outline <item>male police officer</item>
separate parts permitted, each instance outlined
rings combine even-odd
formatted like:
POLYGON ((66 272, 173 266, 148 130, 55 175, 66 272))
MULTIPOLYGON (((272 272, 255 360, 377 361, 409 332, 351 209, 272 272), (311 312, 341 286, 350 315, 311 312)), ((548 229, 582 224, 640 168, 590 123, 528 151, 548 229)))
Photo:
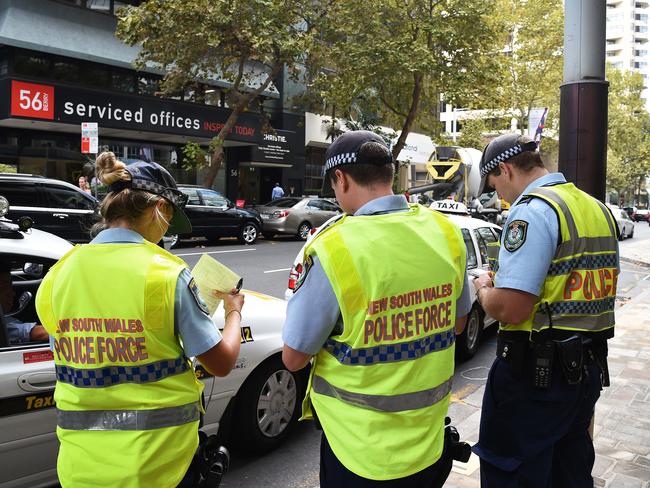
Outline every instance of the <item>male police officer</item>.
POLYGON ((404 197, 392 194, 394 167, 391 155, 383 139, 369 131, 354 131, 340 136, 326 151, 324 187, 330 185, 346 215, 322 230, 305 249, 304 271, 288 308, 284 331, 283 361, 291 371, 300 370, 315 356, 302 417, 317 416, 323 429, 320 479, 322 487, 441 486, 451 467, 451 461, 441 460, 445 422, 453 372, 455 328, 461 333, 470 305, 465 267, 466 250, 459 229, 441 214, 418 205, 409 206, 404 197))
POLYGON ((495 284, 487 274, 474 280, 477 297, 487 313, 500 321, 496 359, 492 367, 484 394, 479 441, 474 450, 481 458, 482 487, 593 487, 591 472, 594 461, 594 449, 588 430, 601 387, 607 385, 606 340, 613 336, 618 254, 616 223, 605 205, 568 183, 560 173, 550 174, 544 167, 534 141, 515 133, 497 137, 485 148, 480 165, 481 176, 503 199, 512 204, 503 235, 495 284))

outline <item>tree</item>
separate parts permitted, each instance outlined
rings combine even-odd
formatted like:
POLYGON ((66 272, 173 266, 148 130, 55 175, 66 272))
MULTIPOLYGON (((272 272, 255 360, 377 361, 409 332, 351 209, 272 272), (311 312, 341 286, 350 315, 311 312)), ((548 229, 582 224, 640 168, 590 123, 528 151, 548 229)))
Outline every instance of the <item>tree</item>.
POLYGON ((488 127, 485 120, 481 118, 469 118, 462 121, 463 125, 461 135, 458 140, 458 145, 462 147, 471 147, 482 151, 489 140, 483 135, 491 130, 488 127))
POLYGON ((559 88, 562 81, 563 59, 563 0, 550 0, 543 2, 537 2, 530 0, 496 0, 492 5, 489 22, 494 26, 494 31, 499 32, 497 40, 502 50, 493 58, 499 78, 498 83, 485 87, 476 97, 470 100, 469 107, 477 109, 489 109, 500 117, 516 118, 518 128, 523 132, 527 128, 530 111, 536 107, 549 107, 546 127, 552 129, 557 128, 559 117, 559 88))
POLYGON ((643 90, 643 76, 636 72, 619 70, 608 64, 607 69, 607 78, 610 84, 609 92, 608 117, 608 156, 607 179, 608 186, 616 190, 620 195, 638 195, 641 185, 645 183, 645 179, 650 173, 650 115, 646 109, 641 94, 643 90))
POLYGON ((327 104, 336 106, 347 118, 360 96, 380 115, 384 123, 401 129, 399 138, 392 150, 395 157, 399 154, 412 127, 424 126, 439 130, 439 108, 440 93, 444 90, 450 98, 466 96, 477 89, 492 71, 485 68, 492 58, 482 55, 493 49, 493 33, 485 19, 485 12, 491 8, 488 2, 477 0, 378 0, 374 2, 334 2, 319 32, 321 42, 313 57, 330 70, 307 69, 314 76, 307 83, 327 104))
POLYGON ((236 123, 238 116, 252 105, 285 68, 291 73, 295 73, 311 42, 312 34, 305 26, 304 18, 309 15, 319 16, 315 8, 327 6, 307 0, 149 0, 136 7, 128 7, 119 11, 117 36, 130 45, 141 45, 136 67, 152 66, 165 72, 161 88, 164 93, 173 93, 191 83, 216 77, 226 80, 231 84, 225 91, 227 103, 232 111, 212 145, 215 149, 203 185, 211 188, 223 161, 223 144, 236 123))

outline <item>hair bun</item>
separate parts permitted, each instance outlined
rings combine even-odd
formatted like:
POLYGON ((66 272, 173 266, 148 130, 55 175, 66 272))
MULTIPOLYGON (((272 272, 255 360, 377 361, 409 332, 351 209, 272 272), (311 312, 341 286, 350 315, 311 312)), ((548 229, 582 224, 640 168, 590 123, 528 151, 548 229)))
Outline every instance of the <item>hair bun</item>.
POLYGON ((127 181, 131 179, 131 176, 127 170, 125 164, 117 159, 114 153, 109 151, 99 154, 96 159, 96 168, 97 178, 104 184, 109 185, 119 181, 127 181))

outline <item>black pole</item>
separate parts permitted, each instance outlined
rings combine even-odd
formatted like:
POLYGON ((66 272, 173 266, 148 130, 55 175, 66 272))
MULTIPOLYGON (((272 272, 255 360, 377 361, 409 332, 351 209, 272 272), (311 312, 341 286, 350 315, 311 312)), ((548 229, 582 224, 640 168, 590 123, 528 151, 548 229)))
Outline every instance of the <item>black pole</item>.
POLYGON ((605 201, 606 185, 607 132, 608 108, 608 82, 594 80, 594 82, 575 82, 562 85, 560 91, 560 129, 559 152, 559 171, 563 173, 567 179, 583 190, 601 201, 605 201))
POLYGON ((607 128, 608 83, 605 79, 605 44, 606 2, 599 0, 565 0, 564 53, 564 82, 560 90, 559 169, 569 181, 601 201, 605 201, 606 183, 607 128))

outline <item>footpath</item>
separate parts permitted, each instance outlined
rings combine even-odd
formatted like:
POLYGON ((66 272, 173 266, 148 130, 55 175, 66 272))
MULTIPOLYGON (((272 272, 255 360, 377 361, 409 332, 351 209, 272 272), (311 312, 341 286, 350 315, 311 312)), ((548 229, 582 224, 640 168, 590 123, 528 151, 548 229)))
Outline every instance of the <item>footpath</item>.
MULTIPOLYGON (((603 389, 596 407, 594 435, 596 458, 593 473, 595 487, 628 488, 650 488, 650 286, 616 310, 616 335, 609 343, 609 363, 611 387, 603 389)), ((484 384, 463 398, 455 394, 450 405, 450 415, 452 419, 464 420, 455 423, 463 439, 473 444, 478 440, 478 433, 481 403, 485 386, 484 384)), ((477 457, 473 455, 468 464, 456 464, 444 487, 453 488, 476 488, 480 487, 479 465, 477 457)), ((621 262, 647 267, 650 274, 650 251, 647 241, 627 242, 621 248, 621 262)))

